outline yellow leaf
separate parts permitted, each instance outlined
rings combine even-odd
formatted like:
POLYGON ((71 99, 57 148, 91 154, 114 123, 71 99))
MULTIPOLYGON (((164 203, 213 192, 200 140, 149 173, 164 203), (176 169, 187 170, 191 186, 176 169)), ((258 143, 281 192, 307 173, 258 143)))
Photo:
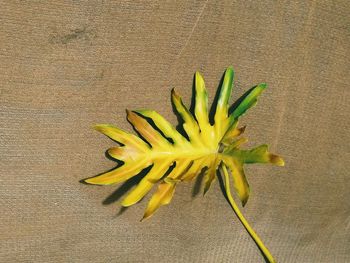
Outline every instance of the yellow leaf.
POLYGON ((244 206, 248 200, 250 188, 244 173, 244 165, 251 163, 268 163, 283 166, 284 162, 282 158, 269 152, 267 145, 262 145, 251 150, 244 150, 240 148, 248 139, 238 137, 244 132, 245 127, 238 128, 238 120, 247 110, 255 105, 258 97, 266 88, 266 84, 261 84, 253 88, 242 97, 229 115, 229 105, 228 105, 232 89, 234 73, 231 67, 226 70, 214 113, 214 124, 209 123, 208 106, 208 96, 203 77, 198 71, 195 75, 195 96, 194 113, 190 112, 173 88, 171 95, 173 106, 182 119, 183 128, 186 134, 182 134, 169 123, 165 118, 155 111, 145 109, 134 111, 127 110, 127 118, 140 136, 129 133, 111 125, 104 124, 96 125, 94 128, 120 144, 109 149, 108 154, 115 159, 124 162, 112 171, 85 180, 88 184, 106 185, 120 183, 127 180, 143 171, 145 175, 137 185, 130 191, 122 202, 122 206, 130 206, 138 202, 150 192, 153 186, 158 185, 148 204, 143 218, 149 218, 160 206, 168 204, 171 200, 177 185, 183 181, 190 181, 197 177, 201 172, 205 172, 205 179, 204 192, 207 192, 221 167, 224 171, 226 192, 232 206, 267 258, 272 259, 271 255, 247 225, 245 219, 241 216, 237 206, 233 203, 228 183, 228 169, 231 174, 236 191, 244 206))

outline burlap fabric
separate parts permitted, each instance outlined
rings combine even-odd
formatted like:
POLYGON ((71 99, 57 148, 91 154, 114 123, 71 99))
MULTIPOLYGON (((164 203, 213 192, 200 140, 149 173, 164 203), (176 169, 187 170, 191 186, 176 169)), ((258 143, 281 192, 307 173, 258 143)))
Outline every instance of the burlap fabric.
POLYGON ((110 169, 116 165, 104 157, 104 151, 114 143, 91 129, 94 123, 113 123, 124 129, 132 130, 125 118, 125 109, 151 108, 158 111, 175 125, 176 121, 170 103, 170 89, 175 86, 186 102, 190 102, 193 73, 198 69, 203 74, 212 100, 225 67, 232 65, 236 73, 233 100, 237 98, 249 88, 261 82, 267 82, 269 87, 256 106, 241 122, 247 125, 248 146, 268 143, 272 151, 285 157, 286 167, 256 165, 246 168, 253 194, 243 212, 279 262, 350 262, 349 99, 349 51, 350 1, 163 1, 155 2, 133 1, 12 1, 1 1, 0 10, 0 159, 0 205, 0 262, 264 262, 261 254, 230 208, 222 194, 217 181, 205 197, 191 183, 179 186, 171 205, 162 208, 150 220, 140 223, 147 200, 120 213, 118 203, 128 187, 110 186, 102 187, 80 184, 79 180, 110 169))

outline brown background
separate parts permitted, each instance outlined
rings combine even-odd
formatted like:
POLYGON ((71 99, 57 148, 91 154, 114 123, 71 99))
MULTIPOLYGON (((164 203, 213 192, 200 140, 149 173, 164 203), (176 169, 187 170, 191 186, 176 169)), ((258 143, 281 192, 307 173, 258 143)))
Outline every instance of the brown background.
POLYGON ((175 86, 186 102, 190 102, 193 73, 198 69, 204 75, 209 92, 213 97, 225 67, 232 65, 236 71, 234 100, 258 82, 267 82, 269 86, 256 107, 243 119, 250 142, 249 146, 268 143, 272 151, 281 154, 286 160, 285 168, 259 165, 247 167, 247 174, 253 193, 243 212, 279 262, 350 262, 349 101, 349 65, 350 1, 276 1, 169 1, 165 2, 121 1, 0 1, 0 89, 1 93, 0 130, 1 179, 0 184, 0 262, 263 262, 261 254, 233 213, 216 183, 205 197, 193 194, 193 184, 184 184, 178 188, 171 205, 162 208, 152 219, 140 223, 146 200, 118 215, 121 189, 111 196, 119 186, 96 187, 80 184, 79 180, 113 168, 115 164, 104 157, 104 151, 114 143, 91 129, 94 123, 113 123, 124 129, 132 130, 125 119, 125 109, 150 108, 158 111, 175 124, 176 120, 170 105, 170 89, 175 86))

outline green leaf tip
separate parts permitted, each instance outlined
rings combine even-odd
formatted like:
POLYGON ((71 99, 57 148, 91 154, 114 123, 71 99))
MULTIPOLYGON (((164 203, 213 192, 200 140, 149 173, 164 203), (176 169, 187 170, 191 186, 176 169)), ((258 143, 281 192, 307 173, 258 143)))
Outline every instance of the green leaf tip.
POLYGON ((267 84, 266 83, 262 83, 254 87, 245 94, 245 96, 237 107, 235 108, 230 117, 234 119, 236 119, 243 115, 247 110, 256 105, 257 101, 258 98, 263 91, 267 88, 267 84))

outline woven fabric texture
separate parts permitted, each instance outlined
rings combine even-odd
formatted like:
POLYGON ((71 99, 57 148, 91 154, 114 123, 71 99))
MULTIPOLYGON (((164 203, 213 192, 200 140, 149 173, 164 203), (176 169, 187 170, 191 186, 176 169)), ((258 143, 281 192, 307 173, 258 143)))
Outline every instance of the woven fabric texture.
POLYGON ((151 219, 139 223, 149 196, 139 204, 121 212, 119 203, 130 187, 116 185, 103 187, 84 185, 80 180, 111 169, 116 165, 104 155, 105 150, 116 144, 90 128, 97 123, 112 123, 125 130, 133 131, 125 117, 125 109, 155 109, 175 125, 177 121, 170 103, 170 89, 175 86, 188 105, 191 99, 193 75, 196 70, 202 72, 212 101, 225 68, 231 64, 235 70, 235 84, 232 102, 254 85, 265 81, 269 86, 256 105, 242 120, 251 146, 267 143, 272 151, 284 157, 287 166, 254 165, 247 167, 246 173, 253 192, 243 212, 278 262, 350 262, 350 160, 349 137, 350 1, 122 1, 10 1, 1 1, 0 14, 0 228, 0 262, 264 262, 260 252, 227 203, 217 181, 203 198, 198 182, 179 185, 171 204, 160 209, 151 219))

